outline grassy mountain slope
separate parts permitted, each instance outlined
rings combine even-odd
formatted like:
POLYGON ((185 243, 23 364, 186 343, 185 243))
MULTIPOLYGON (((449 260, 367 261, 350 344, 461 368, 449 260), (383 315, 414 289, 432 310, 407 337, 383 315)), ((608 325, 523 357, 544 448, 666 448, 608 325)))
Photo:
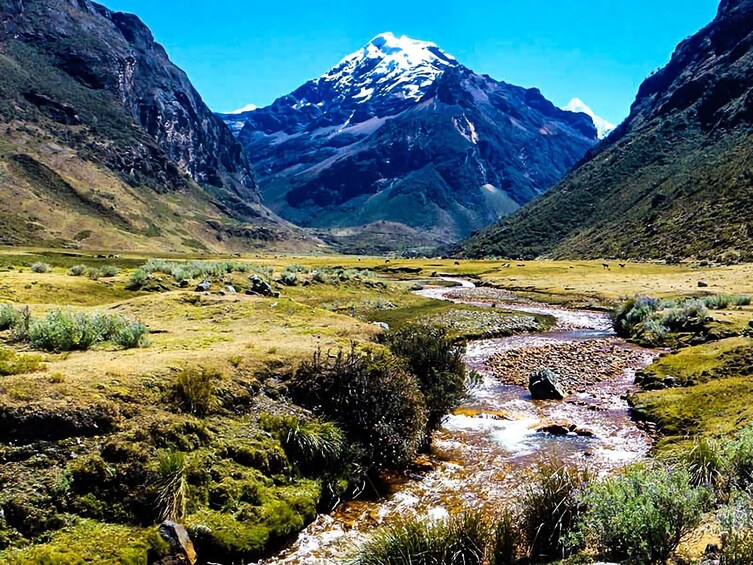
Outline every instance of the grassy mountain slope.
POLYGON ((547 255, 555 257, 626 257, 665 258, 671 256, 691 256, 718 259, 749 259, 753 257, 753 222, 749 211, 753 202, 753 88, 753 3, 749 0, 722 2, 717 18, 708 26, 679 45, 668 66, 651 76, 641 87, 630 116, 607 141, 594 149, 557 187, 507 219, 471 238, 463 248, 471 256, 492 255, 520 257, 547 255))
POLYGON ((143 24, 133 16, 115 13, 89 1, 35 0, 24 2, 7 1, 0 6, 0 232, 0 243, 143 250, 226 251, 255 246, 293 246, 298 234, 261 206, 251 167, 226 126, 210 112, 181 70, 174 66, 143 24))

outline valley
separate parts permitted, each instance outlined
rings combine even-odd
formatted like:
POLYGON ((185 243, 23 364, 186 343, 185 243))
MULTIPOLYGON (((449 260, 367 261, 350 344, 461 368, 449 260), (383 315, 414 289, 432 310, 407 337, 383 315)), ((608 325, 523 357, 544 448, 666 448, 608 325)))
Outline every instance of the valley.
MULTIPOLYGON (((650 363, 662 350, 629 345, 614 336, 606 310, 638 294, 676 300, 753 292, 750 266, 713 266, 630 263, 606 270, 600 262, 528 262, 508 266, 497 261, 406 260, 345 256, 256 256, 159 259, 130 254, 108 257, 40 250, 5 249, 0 256, 3 273, 0 302, 29 312, 33 324, 52 311, 119 316, 146 325, 146 340, 131 350, 107 340, 82 350, 44 350, 41 341, 21 342, 12 326, 3 333, 0 414, 2 421, 2 560, 15 563, 82 558, 101 563, 141 563, 175 551, 156 535, 165 465, 178 465, 182 494, 171 512, 187 527, 200 558, 231 564, 265 557, 264 563, 334 563, 345 557, 377 527, 426 513, 439 518, 488 504, 490 517, 506 505, 517 506, 545 456, 580 465, 597 474, 638 461, 677 457, 702 437, 714 442, 735 434, 753 419, 743 410, 732 428, 704 412, 744 385, 746 361, 735 361, 746 348, 752 306, 727 306, 710 312, 705 341, 650 363), (376 354, 386 347, 378 321, 394 331, 418 322, 441 328, 466 346, 465 364, 482 377, 434 434, 431 451, 400 466, 388 463, 365 492, 352 467, 336 481, 305 465, 278 426, 325 426, 324 414, 299 395, 301 369, 315 352, 357 351, 376 354), (664 388, 633 386, 633 374, 659 374, 681 380, 688 356, 704 356, 709 349, 723 352, 693 384, 664 388), (523 386, 529 370, 551 367, 571 393, 564 401, 532 401, 523 386), (207 383, 208 396, 185 396, 187 383, 207 383), (636 424, 628 404, 646 424, 636 424), (708 425, 686 427, 693 418, 708 425), (522 369, 520 354, 533 360, 522 369)), ((679 548, 684 554, 699 555, 694 531, 679 548)))

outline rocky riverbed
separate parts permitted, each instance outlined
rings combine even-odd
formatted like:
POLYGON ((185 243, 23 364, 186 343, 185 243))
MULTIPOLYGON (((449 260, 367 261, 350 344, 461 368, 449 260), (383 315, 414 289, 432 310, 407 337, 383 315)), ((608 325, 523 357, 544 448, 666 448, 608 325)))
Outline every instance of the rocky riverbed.
POLYGON ((409 515, 440 518, 469 506, 495 512, 518 498, 530 472, 543 454, 554 454, 602 473, 643 457, 651 446, 651 439, 634 424, 624 396, 631 390, 635 371, 649 364, 655 353, 629 345, 612 335, 609 317, 601 312, 574 311, 522 300, 502 291, 475 288, 464 280, 461 288, 425 288, 417 293, 428 297, 554 316, 557 325, 549 332, 473 341, 469 343, 465 360, 468 367, 482 374, 482 382, 464 405, 449 417, 435 435, 431 453, 414 472, 389 479, 393 489, 383 500, 353 501, 340 506, 333 514, 318 517, 290 547, 259 565, 333 565, 352 552, 375 527, 409 515), (533 401, 526 387, 529 372, 548 366, 560 374, 564 386, 573 392, 565 401, 533 401))
POLYGON ((558 377, 558 383, 570 392, 583 391, 592 386, 605 380, 618 378, 627 370, 641 363, 646 353, 626 345, 620 340, 609 338, 586 340, 563 341, 549 338, 529 339, 526 347, 508 349, 495 354, 486 362, 487 367, 494 377, 504 384, 526 387, 530 373, 546 368, 551 369, 558 377))

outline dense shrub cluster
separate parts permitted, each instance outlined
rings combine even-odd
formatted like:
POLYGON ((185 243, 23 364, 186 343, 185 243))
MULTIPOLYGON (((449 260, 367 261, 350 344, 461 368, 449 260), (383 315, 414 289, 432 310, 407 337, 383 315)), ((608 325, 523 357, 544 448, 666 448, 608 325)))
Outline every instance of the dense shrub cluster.
POLYGON ((35 348, 47 351, 63 351, 86 350, 98 343, 110 342, 127 349, 146 346, 148 329, 143 323, 131 322, 119 315, 75 313, 62 310, 52 311, 42 318, 36 319, 30 316, 28 309, 19 310, 10 305, 5 304, 0 307, 0 330, 12 330, 15 339, 28 342, 35 348))
POLYGON ((353 349, 330 357, 317 352, 310 362, 302 363, 289 386, 294 399, 299 404, 330 420, 341 422, 350 440, 363 446, 365 463, 368 468, 402 467, 411 463, 424 439, 427 421, 425 400, 415 379, 398 359, 386 354, 361 353, 353 349))
POLYGON ((619 474, 590 485, 581 499, 586 509, 578 524, 577 532, 581 538, 607 557, 632 563, 649 565, 666 561, 685 536, 699 525, 710 500, 709 491, 704 487, 694 487, 686 470, 655 466, 632 466, 619 474))
POLYGON ((425 399, 428 421, 427 430, 429 434, 439 427, 443 419, 466 399, 469 389, 478 379, 477 375, 467 373, 463 358, 464 348, 454 344, 443 327, 411 325, 385 335, 385 341, 395 355, 405 360, 409 370, 414 376, 425 399))
POLYGON ((615 312, 613 316, 614 327, 618 335, 651 345, 661 345, 669 332, 681 332, 696 333, 701 332, 705 329, 708 313, 708 308, 705 300, 697 299, 688 299, 681 302, 673 301, 667 301, 646 296, 639 296, 624 303, 615 312))

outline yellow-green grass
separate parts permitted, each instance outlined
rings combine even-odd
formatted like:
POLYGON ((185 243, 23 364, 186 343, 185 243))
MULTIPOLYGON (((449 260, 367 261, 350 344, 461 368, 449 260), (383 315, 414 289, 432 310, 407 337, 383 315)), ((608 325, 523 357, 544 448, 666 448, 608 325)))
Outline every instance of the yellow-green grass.
POLYGON ((728 339, 687 348, 659 359, 646 370, 648 374, 657 376, 659 380, 669 376, 674 378, 678 386, 666 389, 640 392, 631 397, 637 417, 654 422, 664 437, 657 446, 659 451, 687 446, 696 436, 720 438, 728 437, 753 421, 753 339, 742 337, 728 339))

